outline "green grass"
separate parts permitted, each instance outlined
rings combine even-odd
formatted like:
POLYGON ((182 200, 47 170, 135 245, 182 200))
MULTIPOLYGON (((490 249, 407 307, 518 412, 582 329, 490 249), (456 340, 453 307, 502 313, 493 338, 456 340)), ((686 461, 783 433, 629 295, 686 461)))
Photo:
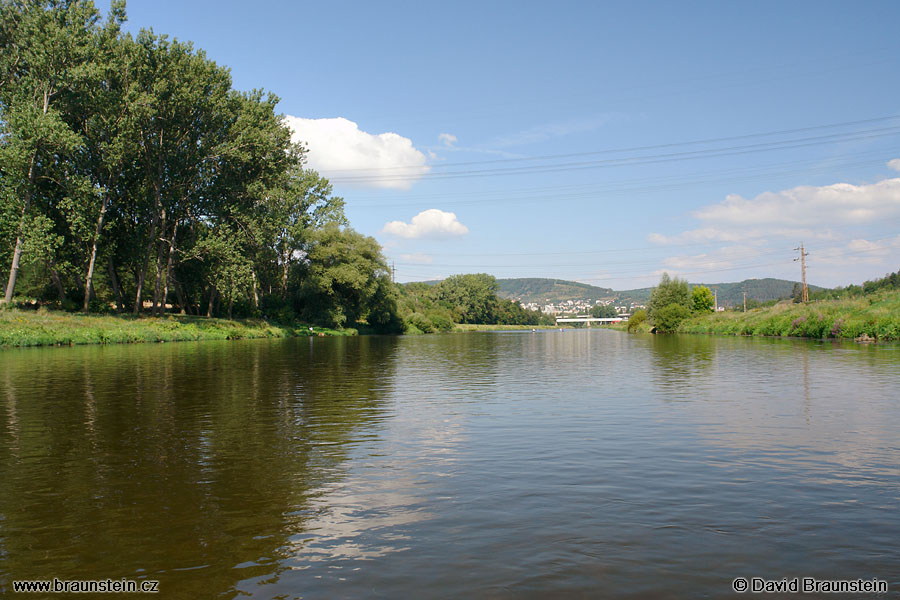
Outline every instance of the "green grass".
POLYGON ((900 340, 900 291, 887 291, 858 298, 824 301, 805 304, 780 303, 772 307, 756 309, 746 312, 725 312, 690 318, 681 324, 678 332, 736 335, 855 339, 864 336, 885 341, 900 340))
POLYGON ((280 325, 257 319, 232 320, 178 315, 169 315, 160 318, 117 315, 98 316, 40 310, 36 311, 11 309, 0 311, 0 346, 12 347, 92 344, 134 343, 267 338, 319 335, 356 335, 356 329, 338 330, 316 327, 310 332, 307 324, 280 325))

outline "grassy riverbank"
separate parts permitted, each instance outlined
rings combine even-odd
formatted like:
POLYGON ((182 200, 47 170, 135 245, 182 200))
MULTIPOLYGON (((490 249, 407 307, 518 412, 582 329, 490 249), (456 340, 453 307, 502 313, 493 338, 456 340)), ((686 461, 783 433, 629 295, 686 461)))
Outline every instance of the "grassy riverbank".
POLYGON ((12 347, 89 344, 136 343, 286 337, 316 335, 357 335, 355 329, 337 330, 315 327, 311 333, 306 324, 280 325, 257 319, 233 320, 177 315, 169 315, 160 318, 119 315, 96 316, 48 311, 0 310, 0 346, 12 347))
POLYGON ((816 338, 836 338, 855 339, 863 336, 885 341, 900 340, 900 294, 894 290, 857 298, 817 302, 806 304, 780 303, 772 307, 756 309, 746 312, 724 312, 690 318, 682 323, 678 331, 684 333, 696 333, 738 335, 781 336, 816 338))

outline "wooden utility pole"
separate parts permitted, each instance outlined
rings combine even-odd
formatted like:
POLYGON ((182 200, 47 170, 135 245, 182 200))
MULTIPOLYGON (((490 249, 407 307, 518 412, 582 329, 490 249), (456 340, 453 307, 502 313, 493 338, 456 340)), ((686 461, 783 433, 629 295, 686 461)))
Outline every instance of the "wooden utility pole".
POLYGON ((809 301, 808 290, 806 278, 806 269, 805 258, 810 254, 805 251, 803 242, 801 241, 800 247, 793 249, 800 252, 800 256, 794 259, 794 263, 799 260, 801 264, 801 280, 802 284, 801 301, 806 304, 809 301))

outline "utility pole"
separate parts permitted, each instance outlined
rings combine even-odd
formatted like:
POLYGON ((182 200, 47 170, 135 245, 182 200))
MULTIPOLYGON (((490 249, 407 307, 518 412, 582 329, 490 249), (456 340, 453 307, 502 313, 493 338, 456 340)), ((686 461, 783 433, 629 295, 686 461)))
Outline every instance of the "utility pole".
POLYGON ((391 271, 391 277, 392 283, 395 283, 395 264, 392 260, 391 271))
POLYGON ((714 308, 714 312, 718 312, 717 293, 717 287, 714 287, 714 303, 715 307, 714 308))
POLYGON ((793 259, 795 262, 800 261, 801 265, 801 278, 802 284, 801 301, 807 304, 809 300, 807 283, 806 278, 806 269, 805 258, 810 254, 805 251, 803 242, 801 241, 800 247, 793 249, 800 252, 800 257, 793 259))
POLYGON ((746 291, 743 291, 743 312, 747 313, 746 312, 747 308, 746 307, 746 291))

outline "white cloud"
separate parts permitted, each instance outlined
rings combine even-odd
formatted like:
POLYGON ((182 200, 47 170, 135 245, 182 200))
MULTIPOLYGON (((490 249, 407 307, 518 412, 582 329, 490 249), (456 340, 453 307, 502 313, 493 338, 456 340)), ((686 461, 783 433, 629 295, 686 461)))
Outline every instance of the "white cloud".
POLYGON ((730 195, 721 203, 702 208, 694 213, 695 217, 709 223, 737 226, 808 226, 812 225, 833 226, 844 224, 863 224, 900 216, 900 177, 863 185, 840 183, 820 187, 802 186, 777 192, 766 192, 748 200, 738 195, 730 195))
POLYGON ((820 264, 835 266, 858 265, 875 265, 884 263, 886 258, 895 254, 900 247, 900 236, 873 241, 862 239, 854 239, 842 247, 826 248, 819 252, 812 253, 810 261, 813 265, 820 264))
POLYGON ((889 161, 888 160, 887 166, 892 169, 898 171, 900 171, 900 158, 896 158, 898 159, 893 159, 889 161))
POLYGON ((649 242, 660 245, 683 244, 697 244, 719 242, 740 242, 746 244, 760 244, 765 243, 767 237, 780 237, 792 239, 802 239, 835 240, 838 236, 830 229, 781 228, 777 227, 742 228, 735 226, 728 227, 707 227, 686 231, 676 235, 669 236, 657 233, 652 233, 647 236, 649 242))
POLYGON ((753 259, 762 255, 761 249, 743 246, 729 246, 718 249, 714 252, 691 255, 669 257, 663 260, 665 267, 671 271, 680 272, 692 271, 723 270, 733 268, 737 262, 753 259))
POLYGON ((412 218, 410 223, 399 221, 393 221, 386 223, 382 231, 385 233, 405 238, 444 238, 465 235, 469 231, 467 227, 458 221, 455 213, 442 211, 438 209, 429 209, 419 213, 412 218))
POLYGON ((453 147, 458 140, 457 136, 449 133, 441 133, 438 137, 439 141, 441 141, 445 146, 449 147, 453 147))
POLYGON ((424 154, 414 147, 411 140, 395 133, 372 134, 361 130, 357 123, 341 117, 337 118, 309 119, 289 115, 284 117, 285 122, 293 131, 292 138, 294 142, 305 143, 309 149, 307 157, 309 166, 338 184, 366 187, 409 189, 414 181, 429 171, 424 154))
POLYGON ((398 258, 403 261, 410 263, 421 264, 431 264, 433 260, 432 256, 421 253, 416 253, 412 254, 400 254, 398 258))

